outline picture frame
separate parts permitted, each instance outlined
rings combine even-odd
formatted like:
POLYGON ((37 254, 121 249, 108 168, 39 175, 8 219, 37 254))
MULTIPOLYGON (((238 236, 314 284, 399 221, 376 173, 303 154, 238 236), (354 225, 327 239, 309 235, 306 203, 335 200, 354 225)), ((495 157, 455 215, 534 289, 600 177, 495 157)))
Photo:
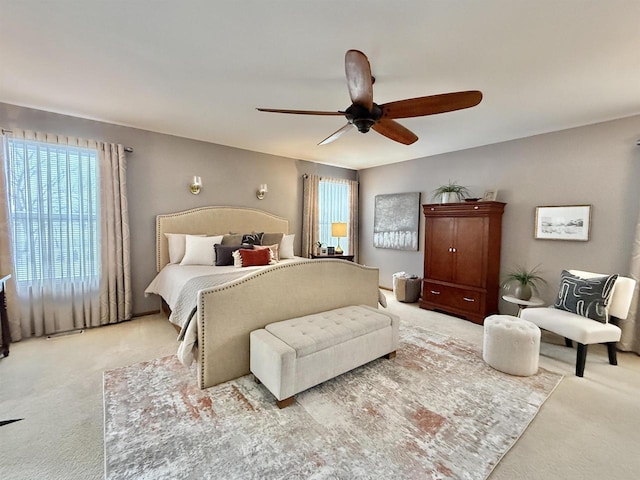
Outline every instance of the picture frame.
POLYGON ((420 201, 420 192, 408 192, 404 193, 375 195, 373 247, 379 248, 414 251, 418 251, 419 247, 420 201))
POLYGON ((498 190, 492 189, 493 190, 488 190, 484 192, 484 194, 482 198, 482 201, 496 201, 497 197, 498 190))
POLYGON ((540 206, 536 207, 535 218, 535 230, 534 239, 557 240, 580 241, 587 241, 590 239, 591 219, 591 205, 564 205, 562 206, 540 206))

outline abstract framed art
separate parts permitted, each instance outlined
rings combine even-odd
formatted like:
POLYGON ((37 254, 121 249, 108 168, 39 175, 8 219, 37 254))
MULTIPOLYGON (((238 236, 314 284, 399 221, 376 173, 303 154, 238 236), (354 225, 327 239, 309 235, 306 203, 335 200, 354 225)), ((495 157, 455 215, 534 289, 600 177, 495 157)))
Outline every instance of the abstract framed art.
POLYGON ((420 192, 375 195, 374 226, 373 247, 401 250, 418 250, 418 238, 420 214, 420 192))
POLYGON ((591 217, 591 205, 568 205, 566 206, 542 206, 536 207, 535 224, 535 239, 562 240, 588 241, 590 237, 591 217))

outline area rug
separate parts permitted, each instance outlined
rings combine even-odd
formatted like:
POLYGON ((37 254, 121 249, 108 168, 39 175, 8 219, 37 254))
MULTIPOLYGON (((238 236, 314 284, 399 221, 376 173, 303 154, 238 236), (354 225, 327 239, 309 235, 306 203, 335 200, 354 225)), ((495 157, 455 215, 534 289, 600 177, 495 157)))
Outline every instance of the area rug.
POLYGON ((172 356, 104 372, 105 444, 105 477, 110 480, 125 479, 485 479, 530 423, 563 376, 541 369, 532 377, 515 377, 496 371, 484 363, 478 348, 463 341, 434 333, 417 326, 402 326, 400 347, 394 360, 379 359, 298 395, 293 405, 281 410, 276 407, 274 397, 249 375, 205 390, 197 389, 194 371, 183 366, 172 356))

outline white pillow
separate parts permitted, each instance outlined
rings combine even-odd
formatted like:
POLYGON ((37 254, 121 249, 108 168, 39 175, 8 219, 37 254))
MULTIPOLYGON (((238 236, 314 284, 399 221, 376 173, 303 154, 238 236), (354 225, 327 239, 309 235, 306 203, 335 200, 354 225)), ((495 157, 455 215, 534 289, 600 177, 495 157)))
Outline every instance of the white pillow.
MULTIPOLYGON (((180 263, 184 256, 185 252, 185 240, 186 234, 176 233, 164 233, 165 237, 168 239, 168 243, 169 263, 174 264, 180 263)), ((204 237, 204 234, 194 235, 204 237)))
POLYGON ((215 252, 214 245, 222 242, 223 235, 207 237, 186 235, 185 240, 185 253, 180 265, 215 265, 215 252))
POLYGON ((280 244, 279 251, 279 255, 280 259, 294 258, 294 244, 295 234, 290 234, 284 236, 280 244))

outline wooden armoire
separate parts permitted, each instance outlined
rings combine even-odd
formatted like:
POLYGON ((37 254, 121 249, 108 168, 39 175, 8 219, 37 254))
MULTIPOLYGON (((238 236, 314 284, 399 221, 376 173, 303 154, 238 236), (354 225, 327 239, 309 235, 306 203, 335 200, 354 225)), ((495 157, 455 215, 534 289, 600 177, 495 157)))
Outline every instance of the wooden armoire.
POLYGON ((433 310, 438 310, 460 316, 479 324, 483 323, 485 317, 498 312, 498 306, 500 285, 499 278, 501 243, 501 226, 505 203, 497 202, 465 202, 450 204, 424 204, 423 209, 425 217, 425 242, 423 286, 420 307, 433 310))

